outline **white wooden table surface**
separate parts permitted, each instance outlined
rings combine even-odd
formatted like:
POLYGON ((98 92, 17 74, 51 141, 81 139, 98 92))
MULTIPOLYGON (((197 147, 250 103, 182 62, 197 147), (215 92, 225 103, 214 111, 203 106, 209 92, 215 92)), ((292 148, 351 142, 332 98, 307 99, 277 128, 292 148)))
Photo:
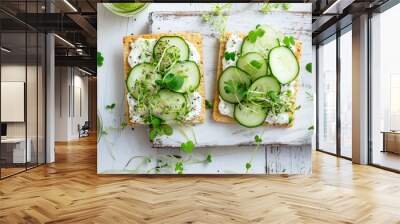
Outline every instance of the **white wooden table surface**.
MULTIPOLYGON (((298 98, 302 105, 302 109, 297 111, 295 127, 291 129, 271 128, 264 132, 264 144, 281 144, 294 145, 284 150, 271 146, 254 151, 254 146, 205 147, 196 149, 192 156, 200 158, 210 152, 213 156, 213 162, 207 165, 201 164, 194 164, 185 168, 185 173, 219 174, 224 173, 244 173, 244 164, 253 156, 252 168, 249 173, 255 174, 272 173, 311 173, 311 133, 308 129, 313 123, 313 100, 307 100, 307 95, 313 93, 313 77, 305 72, 304 67, 311 59, 311 14, 309 14, 309 25, 304 12, 311 11, 311 4, 292 4, 290 12, 281 13, 273 12, 267 15, 256 12, 260 4, 233 4, 231 19, 228 21, 227 31, 239 31, 246 32, 256 25, 264 22, 283 30, 288 34, 293 35, 303 41, 303 52, 301 86, 298 98), (290 19, 294 14, 299 15, 296 20, 290 19)), ((216 33, 209 31, 210 27, 199 20, 199 16, 185 17, 177 17, 168 12, 178 11, 191 12, 210 10, 213 4, 197 3, 176 4, 168 3, 153 3, 144 11, 135 17, 125 18, 117 16, 108 11, 100 4, 98 8, 98 49, 104 56, 104 65, 98 69, 98 109, 104 127, 118 127, 124 117, 124 79, 122 61, 122 37, 131 34, 139 34, 168 31, 193 31, 203 33, 205 55, 207 98, 211 101, 216 67, 217 42, 216 33), (105 106, 116 101, 116 109, 111 112, 105 110, 105 106), (193 20, 189 26, 182 26, 182 21, 187 24, 188 20, 193 20)), ((124 167, 129 159, 142 156, 155 157, 172 153, 180 154, 178 149, 153 149, 148 140, 148 131, 146 127, 137 127, 134 131, 130 129, 109 131, 107 135, 103 136, 98 144, 98 173, 133 173, 143 173, 150 167, 155 166, 155 160, 138 168, 137 162, 133 161, 126 170, 124 167)), ((225 125, 213 123, 213 129, 218 133, 225 133, 227 137, 234 133, 234 138, 229 139, 235 144, 247 144, 254 138, 255 133, 262 133, 262 130, 254 129, 249 130, 241 128, 237 125, 225 125), (234 130, 231 134, 226 130, 234 130)), ((197 138, 201 139, 200 146, 213 145, 221 138, 203 135, 197 138)), ((164 144, 176 145, 179 143, 179 135, 177 138, 164 144)), ((221 145, 232 145, 225 142, 217 142, 221 145)), ((209 111, 207 117, 209 123, 211 118, 209 111)))

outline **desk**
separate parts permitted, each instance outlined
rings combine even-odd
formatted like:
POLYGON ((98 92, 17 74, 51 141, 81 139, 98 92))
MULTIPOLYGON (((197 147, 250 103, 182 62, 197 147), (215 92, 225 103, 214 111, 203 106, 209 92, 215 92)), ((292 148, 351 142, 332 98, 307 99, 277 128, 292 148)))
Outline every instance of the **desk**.
POLYGON ((2 149, 2 157, 6 159, 7 162, 14 163, 20 163, 31 162, 31 139, 27 138, 26 142, 28 143, 26 149, 26 153, 25 150, 25 138, 4 138, 6 139, 1 139, 2 149), (6 154, 12 154, 12 161, 11 159, 11 155, 9 156, 6 154), (10 158, 5 158, 8 157, 10 158))
POLYGON ((390 152, 398 154, 400 154, 400 133, 398 130, 397 132, 391 131, 384 131, 383 134, 383 152, 390 152))

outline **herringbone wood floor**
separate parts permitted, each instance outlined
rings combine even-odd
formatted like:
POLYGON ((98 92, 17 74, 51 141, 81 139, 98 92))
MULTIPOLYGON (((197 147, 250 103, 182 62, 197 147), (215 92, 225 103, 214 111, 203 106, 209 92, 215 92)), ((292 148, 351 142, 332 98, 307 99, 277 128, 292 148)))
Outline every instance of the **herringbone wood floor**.
POLYGON ((57 145, 56 163, 40 167, 10 178, 0 181, 0 223, 173 223, 291 223, 400 223, 400 175, 366 166, 353 165, 348 161, 320 153, 313 153, 313 176, 231 176, 227 177, 215 176, 161 177, 147 176, 97 176, 96 171, 96 138, 88 138, 81 141, 57 145))

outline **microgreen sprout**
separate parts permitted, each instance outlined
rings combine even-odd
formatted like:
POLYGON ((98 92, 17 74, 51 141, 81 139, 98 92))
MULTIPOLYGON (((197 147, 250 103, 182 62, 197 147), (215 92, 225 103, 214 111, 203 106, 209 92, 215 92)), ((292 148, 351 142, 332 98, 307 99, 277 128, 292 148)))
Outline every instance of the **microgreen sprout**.
POLYGON ((104 57, 103 57, 101 52, 97 52, 97 67, 101 67, 102 66, 104 61, 104 57))
POLYGON ((213 107, 213 105, 210 101, 206 100, 205 101, 206 109, 212 109, 213 107))
POLYGON ((295 40, 293 36, 285 36, 283 40, 284 45, 289 48, 294 45, 295 45, 295 40))
POLYGON ((252 155, 250 161, 246 162, 245 165, 245 170, 247 174, 250 169, 251 169, 253 160, 254 160, 254 155, 255 153, 259 148, 262 142, 262 137, 260 135, 256 135, 254 138, 254 143, 255 141, 256 146, 253 152, 252 151, 252 155))
POLYGON ((312 63, 310 63, 306 64, 306 67, 305 67, 308 72, 311 73, 312 73, 312 63))
POLYGON ((235 61, 236 53, 234 52, 225 52, 224 55, 225 60, 227 61, 232 60, 230 61, 235 61))
POLYGON ((226 4, 216 4, 209 13, 204 14, 202 17, 203 22, 208 23, 212 26, 214 30, 215 30, 220 34, 224 33, 226 28, 226 26, 228 19, 230 10, 233 4, 229 3, 224 3, 226 4))
POLYGON ((115 108, 116 104, 114 103, 107 105, 105 107, 106 110, 111 111, 115 108))
POLYGON ((262 3, 262 4, 259 11, 265 14, 267 14, 274 10, 278 10, 279 8, 285 11, 289 10, 290 6, 290 3, 262 3))

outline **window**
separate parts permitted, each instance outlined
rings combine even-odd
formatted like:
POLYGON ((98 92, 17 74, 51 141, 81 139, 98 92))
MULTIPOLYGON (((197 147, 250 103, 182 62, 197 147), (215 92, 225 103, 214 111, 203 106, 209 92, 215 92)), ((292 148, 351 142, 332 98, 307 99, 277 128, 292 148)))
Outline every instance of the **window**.
POLYGON ((341 143, 340 152, 341 156, 352 158, 352 37, 351 26, 341 34, 340 39, 340 145, 341 143))
POLYGON ((399 98, 400 94, 400 64, 398 58, 400 49, 400 45, 396 44, 400 38, 400 32, 392 27, 398 27, 398 21, 400 21, 400 5, 397 5, 381 13, 373 15, 371 19, 371 41, 371 68, 372 66, 370 84, 371 88, 370 107, 370 119, 371 123, 370 128, 370 135, 372 143, 370 154, 370 159, 372 164, 400 171, 400 102, 399 98))
POLYGON ((318 51, 318 99, 317 108, 318 106, 318 133, 317 138, 318 144, 317 146, 319 150, 325 151, 331 153, 336 153, 336 108, 336 79, 337 75, 336 68, 336 39, 334 36, 333 40, 327 42, 319 46, 318 51))

